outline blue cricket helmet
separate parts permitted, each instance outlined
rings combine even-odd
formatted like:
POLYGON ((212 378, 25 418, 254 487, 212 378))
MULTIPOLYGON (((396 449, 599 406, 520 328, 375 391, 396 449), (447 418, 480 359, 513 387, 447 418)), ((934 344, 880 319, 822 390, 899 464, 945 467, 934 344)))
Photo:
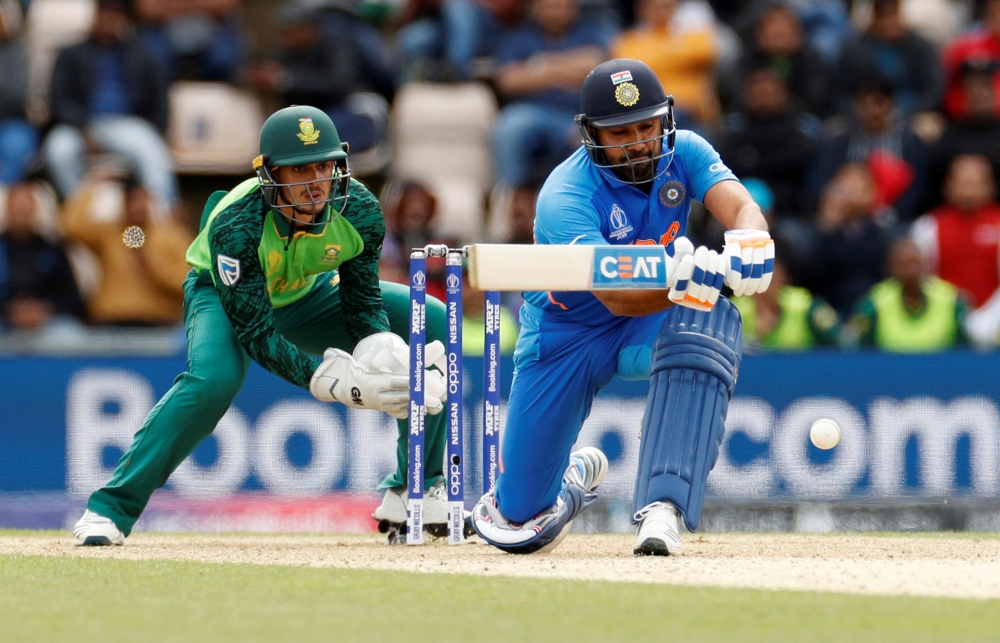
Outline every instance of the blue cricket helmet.
POLYGON ((658 78, 646 64, 633 59, 613 59, 595 67, 584 81, 581 98, 581 114, 576 117, 583 143, 595 165, 608 177, 632 185, 651 182, 668 169, 670 162, 665 163, 658 173, 650 173, 649 178, 638 178, 635 165, 625 150, 625 145, 602 146, 598 144, 594 130, 625 126, 658 118, 662 120, 662 133, 655 138, 635 142, 642 143, 657 139, 661 140, 660 150, 650 162, 656 167, 660 159, 667 157, 672 160, 676 131, 673 108, 674 98, 666 95, 658 78), (620 148, 624 154, 625 162, 610 163, 603 151, 610 148, 620 148))

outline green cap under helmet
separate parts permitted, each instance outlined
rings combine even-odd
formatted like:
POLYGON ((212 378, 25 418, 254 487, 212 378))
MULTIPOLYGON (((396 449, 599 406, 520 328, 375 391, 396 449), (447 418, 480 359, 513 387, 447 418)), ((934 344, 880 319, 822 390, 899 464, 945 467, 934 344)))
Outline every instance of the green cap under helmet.
POLYGON ((347 160, 349 146, 341 141, 335 126, 328 115, 313 106, 290 106, 277 111, 268 118, 262 128, 260 138, 260 154, 253 163, 265 202, 274 210, 282 215, 292 226, 291 240, 295 227, 304 226, 324 225, 326 217, 317 217, 311 224, 299 223, 285 210, 306 205, 315 206, 318 202, 313 201, 300 203, 295 201, 289 202, 282 189, 318 182, 310 181, 300 184, 279 183, 272 172, 273 168, 301 166, 328 161, 334 165, 332 179, 319 179, 323 181, 332 181, 329 197, 323 201, 333 207, 334 212, 341 213, 347 201, 351 176, 347 160))
POLYGON ((272 167, 305 165, 313 163, 346 159, 347 155, 336 128, 328 115, 319 109, 309 106, 290 106, 277 111, 268 118, 262 128, 260 136, 260 154, 267 157, 267 166, 272 167))

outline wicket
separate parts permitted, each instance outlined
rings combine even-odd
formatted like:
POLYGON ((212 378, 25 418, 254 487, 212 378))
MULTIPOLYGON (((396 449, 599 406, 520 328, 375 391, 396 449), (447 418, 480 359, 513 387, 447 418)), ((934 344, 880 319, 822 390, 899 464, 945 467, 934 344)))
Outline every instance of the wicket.
MULTIPOLYGON (((445 475, 448 494, 448 510, 447 541, 450 546, 464 543, 464 474, 463 365, 462 343, 463 337, 463 262, 468 248, 449 248, 443 245, 430 245, 412 251, 410 257, 410 375, 408 453, 408 492, 407 545, 425 544, 423 522, 424 415, 424 356, 426 341, 426 261, 428 257, 446 257, 446 278, 447 338, 446 349, 448 402, 445 408, 448 425, 445 475)), ((500 409, 500 372, 499 368, 500 338, 500 292, 488 291, 485 296, 484 394, 483 477, 484 494, 495 485, 499 468, 500 409)))

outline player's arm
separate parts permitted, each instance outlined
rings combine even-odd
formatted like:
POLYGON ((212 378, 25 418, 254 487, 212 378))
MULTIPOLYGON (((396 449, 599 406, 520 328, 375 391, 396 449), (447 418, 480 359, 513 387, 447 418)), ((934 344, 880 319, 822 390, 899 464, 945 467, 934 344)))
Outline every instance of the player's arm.
POLYGON ((759 206, 754 202, 746 189, 740 182, 733 180, 724 180, 714 184, 706 193, 703 203, 715 218, 728 230, 755 230, 767 232, 769 228, 759 206))
POLYGON ((221 213, 213 222, 209 238, 209 244, 216 287, 224 310, 243 347, 255 361, 268 371, 298 386, 309 389, 310 381, 320 362, 299 349, 276 331, 271 303, 264 274, 257 253, 263 220, 244 198, 229 211, 221 213))
POLYGON ((359 255, 340 265, 339 270, 340 277, 341 305, 344 315, 344 322, 352 342, 357 344, 361 339, 377 333, 390 331, 388 317, 383 305, 379 277, 379 261, 385 230, 385 223, 379 202, 372 193, 359 182, 351 180, 350 197, 344 210, 343 215, 360 235, 364 243, 364 249, 359 255))
POLYGON ((613 315, 628 317, 644 316, 665 310, 675 303, 669 299, 669 291, 665 290, 594 290, 593 294, 613 315))
POLYGON ((769 233, 767 224, 759 207, 733 173, 722 161, 717 151, 704 139, 693 133, 685 133, 683 139, 678 135, 676 161, 684 165, 691 182, 691 198, 701 201, 717 220, 727 229, 723 254, 726 267, 725 284, 731 288, 735 296, 753 295, 766 290, 770 285, 774 261, 774 245, 769 233))

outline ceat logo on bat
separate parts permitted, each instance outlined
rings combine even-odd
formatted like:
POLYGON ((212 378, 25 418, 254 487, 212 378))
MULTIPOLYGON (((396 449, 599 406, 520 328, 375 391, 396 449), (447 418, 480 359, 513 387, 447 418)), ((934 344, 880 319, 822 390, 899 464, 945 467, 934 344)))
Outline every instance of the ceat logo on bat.
POLYGON ((615 246, 603 247, 597 246, 595 250, 594 267, 592 282, 594 288, 608 289, 613 288, 666 288, 667 280, 664 248, 657 246, 615 246))

